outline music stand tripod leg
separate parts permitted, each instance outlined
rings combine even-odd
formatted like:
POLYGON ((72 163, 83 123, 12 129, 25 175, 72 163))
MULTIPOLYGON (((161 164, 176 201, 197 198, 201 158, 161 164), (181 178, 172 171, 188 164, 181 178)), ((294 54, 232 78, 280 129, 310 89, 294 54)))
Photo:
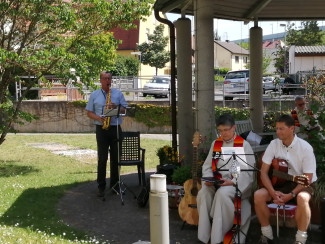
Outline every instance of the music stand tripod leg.
POLYGON ((126 183, 125 184, 123 180, 121 180, 121 186, 122 184, 125 188, 125 191, 124 189, 123 193, 127 190, 132 194, 135 199, 137 198, 136 194, 128 187, 126 183))
POLYGON ((121 204, 124 205, 124 202, 123 195, 125 191, 125 189, 123 190, 121 186, 122 185, 121 182, 120 172, 120 168, 119 166, 118 173, 118 181, 112 186, 111 191, 113 191, 118 195, 120 196, 121 204), (114 188, 117 186, 118 186, 118 191, 114 188))
MULTIPOLYGON (((238 209, 238 204, 235 204, 235 216, 233 217, 237 218, 237 223, 240 223, 238 224, 237 224, 235 229, 233 239, 228 241, 230 242, 224 244, 236 243, 240 244, 240 233, 242 233, 246 238, 246 234, 241 230, 241 225, 239 219, 241 219, 241 216, 239 216, 238 209), (237 240, 239 242, 236 242, 236 238, 237 240)), ((241 193, 238 187, 238 182, 236 177, 236 182, 234 188, 235 186, 236 191, 235 196, 240 196, 241 199, 241 193)))
MULTIPOLYGON (((125 189, 123 190, 121 186, 122 185, 121 183, 120 166, 119 167, 120 161, 120 140, 119 131, 119 127, 117 124, 116 129, 117 153, 118 161, 117 159, 118 169, 118 181, 112 186, 111 190, 113 191, 120 196, 121 204, 124 205, 124 202, 123 195, 125 191, 125 189), (117 186, 118 186, 118 191, 114 188, 117 186)), ((119 112, 117 117, 116 115, 117 121, 119 117, 119 112)))
MULTIPOLYGON (((114 185, 117 185, 118 183, 119 187, 119 192, 117 192, 114 188, 113 190, 118 194, 123 195, 126 191, 127 190, 135 197, 133 198, 137 198, 136 194, 131 190, 123 180, 120 174, 119 172, 119 175, 119 179, 117 183, 114 185), (123 189, 122 190, 122 185, 125 188, 123 189)), ((119 166, 119 171, 120 173, 120 168, 119 166)))
MULTIPOLYGON (((124 202, 123 195, 127 189, 131 192, 134 197, 135 198, 136 198, 136 194, 121 180, 120 168, 120 158, 121 156, 120 151, 121 149, 120 144, 119 127, 117 124, 116 129, 117 144, 118 158, 118 162, 117 160, 118 168, 118 180, 113 186, 111 189, 112 190, 119 195, 121 200, 121 204, 124 205, 124 202), (119 187, 119 191, 116 191, 115 188, 117 186, 119 187), (122 184, 125 188, 126 189, 122 189, 122 184)), ((120 115, 120 106, 119 104, 118 110, 118 114, 116 117, 117 121, 119 119, 120 115)))

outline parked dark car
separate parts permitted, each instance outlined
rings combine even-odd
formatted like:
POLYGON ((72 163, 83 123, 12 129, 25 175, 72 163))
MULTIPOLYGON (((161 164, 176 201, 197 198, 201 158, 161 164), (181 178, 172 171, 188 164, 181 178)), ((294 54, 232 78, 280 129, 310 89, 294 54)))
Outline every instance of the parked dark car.
POLYGON ((304 94, 305 91, 301 83, 297 83, 296 81, 289 77, 285 78, 280 78, 279 84, 282 91, 282 94, 287 95, 300 95, 304 94))

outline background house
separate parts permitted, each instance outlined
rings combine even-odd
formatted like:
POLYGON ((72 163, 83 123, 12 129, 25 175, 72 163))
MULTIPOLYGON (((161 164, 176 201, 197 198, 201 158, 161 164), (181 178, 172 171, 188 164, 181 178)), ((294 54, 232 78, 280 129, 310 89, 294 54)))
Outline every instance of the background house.
POLYGON ((277 52, 277 48, 280 46, 283 47, 284 45, 283 41, 279 40, 275 40, 277 41, 267 41, 263 42, 262 46, 263 50, 263 56, 266 58, 270 58, 271 60, 271 61, 266 71, 267 74, 272 74, 276 73, 275 62, 275 53, 277 52))
POLYGON ((298 72, 304 71, 321 70, 325 70, 325 46, 296 46, 294 45, 289 47, 289 74, 294 74, 298 72))
MULTIPOLYGON (((118 45, 117 54, 128 56, 133 56, 141 60, 141 54, 133 54, 139 51, 137 49, 137 45, 148 41, 148 34, 153 34, 155 27, 162 23, 158 22, 154 15, 154 11, 152 11, 150 16, 149 16, 144 20, 138 20, 134 22, 137 28, 126 30, 119 28, 112 29, 111 31, 116 39, 122 42, 118 45)), ((139 72, 139 76, 145 76, 152 77, 156 71, 154 67, 150 67, 149 65, 143 65, 142 63, 139 72)), ((158 75, 170 74, 170 63, 167 63, 165 68, 161 69, 158 69, 158 75)), ((164 36, 169 36, 169 31, 167 26, 165 26, 164 31, 164 36)), ((169 44, 167 48, 169 52, 169 44)))
POLYGON ((239 70, 246 69, 246 65, 248 64, 249 60, 249 51, 243 48, 236 44, 237 43, 227 41, 225 42, 219 41, 215 41, 214 44, 214 67, 217 68, 228 68, 231 70, 239 70))

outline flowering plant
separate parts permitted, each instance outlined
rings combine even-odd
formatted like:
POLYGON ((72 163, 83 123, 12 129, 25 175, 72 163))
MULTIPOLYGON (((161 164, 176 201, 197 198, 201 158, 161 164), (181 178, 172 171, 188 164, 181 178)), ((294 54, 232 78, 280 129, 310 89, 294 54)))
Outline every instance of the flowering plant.
POLYGON ((158 149, 156 154, 159 158, 160 162, 160 165, 168 164, 179 165, 179 156, 177 150, 167 145, 164 146, 158 149))
POLYGON ((324 146, 325 136, 325 132, 323 128, 325 128, 325 74, 320 73, 313 76, 306 80, 304 84, 308 92, 307 95, 307 99, 309 102, 309 107, 314 115, 310 117, 310 125, 308 133, 308 137, 306 140, 310 143, 313 148, 316 159, 316 170, 318 179, 316 180, 314 199, 315 203, 319 204, 325 195, 325 150, 324 146), (312 129, 316 127, 317 129, 312 129))

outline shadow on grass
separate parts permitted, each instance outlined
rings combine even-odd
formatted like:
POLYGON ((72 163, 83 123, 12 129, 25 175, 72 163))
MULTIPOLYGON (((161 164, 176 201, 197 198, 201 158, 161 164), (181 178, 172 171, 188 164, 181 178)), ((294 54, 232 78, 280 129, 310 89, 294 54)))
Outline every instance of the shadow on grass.
POLYGON ((10 177, 18 175, 25 175, 30 173, 39 172, 39 170, 34 168, 30 166, 25 166, 15 165, 16 161, 7 161, 0 160, 0 177, 10 177))
POLYGON ((25 228, 29 230, 37 232, 40 231, 48 234, 48 236, 55 236, 70 240, 85 239, 85 234, 64 224, 57 213, 56 206, 59 200, 63 195, 65 191, 77 185, 78 184, 67 184, 58 186, 38 188, 31 188, 24 191, 16 200, 12 205, 0 218, 0 224, 11 226, 17 226, 20 228, 25 228))

